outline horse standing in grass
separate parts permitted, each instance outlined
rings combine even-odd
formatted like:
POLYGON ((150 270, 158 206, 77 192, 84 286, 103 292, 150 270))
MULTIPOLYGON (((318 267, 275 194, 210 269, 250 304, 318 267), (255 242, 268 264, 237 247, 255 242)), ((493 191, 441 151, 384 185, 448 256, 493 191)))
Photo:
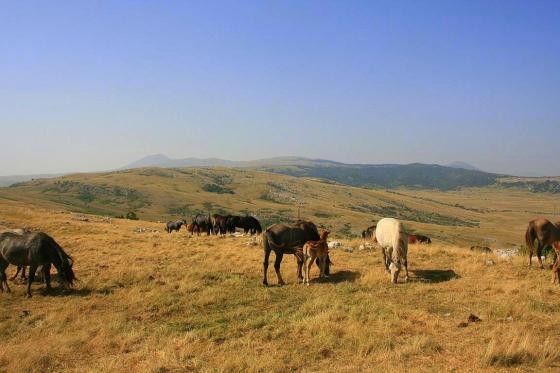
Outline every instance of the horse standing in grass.
POLYGON ((404 266, 406 273, 405 281, 408 281, 407 255, 408 247, 408 236, 402 224, 399 220, 392 218, 384 218, 377 223, 376 234, 377 241, 382 248, 383 260, 385 266, 385 270, 390 273, 392 283, 396 284, 402 266, 404 266))
POLYGON ((63 286, 66 288, 70 287, 76 279, 72 267, 73 261, 71 257, 63 251, 53 238, 43 232, 25 233, 21 235, 9 232, 0 234, 0 292, 4 291, 4 284, 8 293, 10 292, 5 271, 10 264, 18 266, 29 266, 29 272, 26 293, 27 297, 31 297, 31 286, 34 280, 36 271, 39 266, 43 266, 43 273, 47 289, 51 289, 50 269, 53 264, 58 272, 63 286))
POLYGON ((182 226, 187 224, 186 220, 184 219, 179 219, 181 220, 167 222, 165 229, 167 232, 168 233, 175 231, 179 232, 182 226))
POLYGON ((560 241, 560 222, 553 224, 548 220, 543 218, 539 218, 529 222, 525 237, 529 257, 528 260, 528 266, 531 267, 532 263, 532 257, 535 250, 534 243, 535 239, 539 243, 536 250, 537 254, 537 258, 541 269, 544 269, 541 257, 544 248, 553 244, 556 242, 560 241))
POLYGON ((318 257, 319 260, 320 278, 326 278, 325 269, 327 264, 328 250, 327 238, 330 232, 328 231, 323 231, 320 236, 320 240, 316 241, 307 241, 303 247, 303 261, 304 279, 303 283, 308 285, 310 284, 309 277, 310 272, 313 264, 318 257))
POLYGON ((211 218, 209 215, 207 215, 198 214, 193 217, 192 222, 193 225, 197 232, 197 234, 199 237, 201 232, 206 232, 208 237, 213 232, 213 228, 211 218))
MULTIPOLYGON (((263 265, 264 273, 263 284, 268 287, 267 275, 270 253, 274 251, 276 257, 274 267, 278 280, 279 286, 284 284, 280 271, 281 262, 284 254, 295 254, 298 267, 297 271, 298 279, 302 280, 303 257, 302 252, 297 248, 302 248, 305 243, 309 241, 318 241, 320 238, 317 228, 313 222, 299 221, 296 224, 289 226, 281 224, 275 224, 266 229, 263 233, 264 260, 263 265)), ((330 260, 327 254, 327 261, 324 273, 330 275, 330 260)))

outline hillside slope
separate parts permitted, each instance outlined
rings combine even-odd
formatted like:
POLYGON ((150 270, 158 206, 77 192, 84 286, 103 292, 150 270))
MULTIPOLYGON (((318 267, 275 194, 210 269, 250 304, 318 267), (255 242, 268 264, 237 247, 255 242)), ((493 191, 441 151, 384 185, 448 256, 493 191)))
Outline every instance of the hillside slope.
POLYGON ((144 220, 163 221, 210 212, 256 215, 266 226, 278 222, 288 223, 297 219, 299 208, 301 216, 333 230, 334 236, 355 237, 374 220, 390 216, 402 219, 410 230, 416 230, 444 241, 493 245, 515 245, 523 243, 522 236, 515 232, 523 231, 528 220, 536 216, 548 216, 554 220, 560 213, 560 201, 551 194, 533 194, 527 191, 507 190, 492 188, 476 188, 446 192, 408 190, 402 189, 389 191, 358 188, 304 177, 300 178, 258 171, 220 168, 210 169, 171 169, 147 168, 106 173, 78 174, 52 179, 37 180, 0 189, 0 198, 27 202, 44 207, 114 216, 134 211, 144 220))
MULTIPOLYGON (((390 367, 389 371, 535 371, 557 371, 560 365, 558 326, 560 318, 560 302, 557 285, 550 284, 550 271, 528 270, 522 257, 504 258, 476 253, 452 245, 410 246, 408 258, 411 279, 409 283, 390 284, 377 251, 364 250, 351 253, 338 249, 331 250, 333 274, 325 281, 317 281, 318 271, 313 267, 311 286, 297 285, 293 256, 284 257, 282 271, 287 286, 277 287, 273 268, 269 268, 270 288, 262 287, 262 249, 258 246, 247 246, 247 238, 188 237, 184 232, 169 234, 163 232, 161 225, 143 221, 106 220, 91 215, 86 222, 71 214, 42 209, 25 203, 0 200, 0 229, 27 226, 49 232, 74 259, 74 269, 80 281, 72 292, 65 294, 57 288, 48 293, 40 283, 33 285, 33 299, 24 299, 24 284, 10 283, 13 294, 0 293, 0 372, 200 372, 227 371, 270 372, 303 371, 351 372, 374 371, 390 367), (464 324, 471 312, 480 317, 482 322, 464 324), (148 233, 136 233, 138 227, 149 228, 148 233)), ((357 248, 361 239, 342 243, 357 248)), ((11 265, 6 273, 11 276, 16 270, 11 265)))

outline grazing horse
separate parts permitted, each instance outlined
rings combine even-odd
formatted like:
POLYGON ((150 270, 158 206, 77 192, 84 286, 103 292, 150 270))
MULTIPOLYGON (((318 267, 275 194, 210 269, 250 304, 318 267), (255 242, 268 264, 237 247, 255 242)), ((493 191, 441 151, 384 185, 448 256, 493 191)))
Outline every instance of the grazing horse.
POLYGON ((560 222, 553 224, 548 220, 543 218, 539 218, 529 222, 525 237, 529 253, 528 266, 531 267, 532 263, 532 257, 535 250, 534 245, 535 238, 538 242, 537 250, 537 258, 541 269, 544 269, 541 257, 542 255, 542 250, 546 247, 551 245, 556 242, 560 241, 560 222))
POLYGON ((221 234, 226 234, 226 223, 227 217, 221 215, 215 214, 211 216, 211 222, 213 230, 216 235, 221 234))
POLYGON ((307 241, 303 247, 303 256, 304 262, 303 266, 304 272, 304 282, 302 283, 310 285, 309 276, 314 261, 318 258, 319 260, 320 276, 318 277, 322 278, 326 277, 325 270, 327 262, 328 250, 327 238, 330 232, 328 231, 323 231, 320 236, 320 240, 316 241, 307 241))
POLYGON ((9 293, 10 291, 6 278, 5 270, 10 264, 18 266, 30 266, 26 293, 27 297, 32 297, 31 288, 38 266, 43 265, 43 273, 47 289, 51 289, 50 269, 53 264, 58 272, 64 287, 68 287, 72 285, 76 278, 72 269, 73 260, 56 242, 53 238, 43 232, 25 233, 21 235, 9 232, 0 234, 0 291, 4 291, 4 283, 9 293))
POLYGON ((189 236, 193 236, 195 229, 198 233, 198 229, 194 224, 190 223, 186 225, 187 232, 191 235, 189 236))
POLYGON ((193 225, 197 231, 197 235, 198 233, 199 237, 201 232, 206 232, 208 236, 210 235, 213 229, 211 219, 209 215, 206 215, 198 214, 193 217, 192 222, 193 225))
MULTIPOLYGON (((298 221, 296 224, 289 226, 281 224, 275 224, 266 229, 263 233, 264 260, 263 265, 264 273, 263 284, 268 287, 267 273, 269 262, 270 252, 274 251, 276 257, 274 267, 278 280, 279 286, 284 284, 280 271, 281 262, 284 254, 295 254, 298 267, 297 271, 298 279, 302 280, 303 256, 301 250, 296 250, 302 247, 306 242, 319 240, 320 238, 317 228, 312 222, 298 221)), ((330 271, 330 259, 327 254, 327 262, 325 270, 325 274, 329 275, 330 271)))
POLYGON ((427 236, 419 234, 417 234, 415 235, 418 243, 423 244, 430 244, 432 243, 431 239, 427 236))
POLYGON ((558 273, 560 269, 560 242, 554 242, 553 245, 556 255, 556 257, 552 266, 552 282, 553 284, 556 282, 557 278, 560 285, 560 280, 558 274, 558 273))
POLYGON ((180 231, 180 230, 182 226, 187 224, 186 220, 185 219, 181 219, 177 221, 171 221, 167 222, 165 229, 168 232, 166 233, 170 233, 173 231, 180 231))
POLYGON ((243 229, 245 234, 249 233, 249 234, 253 235, 258 233, 259 234, 263 233, 262 232, 262 228, 260 222, 255 218, 251 216, 246 216, 242 217, 239 217, 238 222, 237 220, 236 226, 243 229))
POLYGON ((235 233, 239 220, 241 217, 240 216, 236 216, 228 215, 226 218, 226 231, 229 233, 235 233))
POLYGON ((376 225, 372 225, 362 232, 362 237, 364 240, 373 239, 375 238, 375 235, 376 225))
POLYGON ((408 281, 407 255, 408 247, 408 236, 404 230, 402 223, 398 220, 393 218, 384 218, 377 223, 376 236, 378 242, 382 249, 383 259, 385 270, 391 274, 391 282, 396 284, 402 266, 404 266, 406 273, 405 281, 408 281))

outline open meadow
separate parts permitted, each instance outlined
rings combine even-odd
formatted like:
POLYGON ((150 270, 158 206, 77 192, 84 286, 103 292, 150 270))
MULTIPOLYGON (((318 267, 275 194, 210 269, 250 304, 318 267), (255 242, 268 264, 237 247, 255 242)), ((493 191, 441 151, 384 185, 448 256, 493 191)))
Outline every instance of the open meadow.
MULTIPOLYGON (((11 283, 12 294, 0 294, 0 372, 50 371, 110 372, 255 371, 270 372, 301 371, 467 371, 486 370, 553 371, 560 367, 559 337, 560 309, 559 286, 550 284, 550 270, 526 269, 526 257, 510 257, 470 252, 465 245, 434 241, 433 245, 411 245, 409 249, 410 282, 391 285, 383 269, 379 251, 357 250, 362 239, 340 239, 345 247, 354 247, 354 252, 332 249, 332 276, 326 281, 318 282, 318 268, 313 269, 311 287, 297 284, 295 259, 287 255, 281 267, 287 286, 277 287, 272 265, 269 271, 270 288, 262 287, 262 247, 248 245, 249 237, 188 237, 185 230, 170 234, 164 233, 162 224, 106 218, 41 207, 25 202, 0 199, 0 229, 26 227, 43 230, 54 237, 75 260, 74 269, 80 281, 69 295, 56 289, 47 295, 42 284, 34 284, 34 298, 24 299, 24 285, 11 283), (480 317, 481 322, 467 322, 470 313, 480 317)), ((431 193, 416 193, 430 199, 431 193)), ((9 277, 16 269, 9 267, 9 277)))

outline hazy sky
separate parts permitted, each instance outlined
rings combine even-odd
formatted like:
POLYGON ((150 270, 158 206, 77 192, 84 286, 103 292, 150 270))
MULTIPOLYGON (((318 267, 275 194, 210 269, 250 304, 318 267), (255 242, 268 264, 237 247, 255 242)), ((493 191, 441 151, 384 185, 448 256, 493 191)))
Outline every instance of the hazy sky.
POLYGON ((0 175, 114 169, 149 154, 163 153, 171 157, 216 157, 241 160, 283 155, 295 155, 358 163, 446 163, 457 160, 468 162, 486 170, 518 174, 560 174, 560 1, 453 1, 197 1, 71 1, 1 1, 0 11, 0 175))

